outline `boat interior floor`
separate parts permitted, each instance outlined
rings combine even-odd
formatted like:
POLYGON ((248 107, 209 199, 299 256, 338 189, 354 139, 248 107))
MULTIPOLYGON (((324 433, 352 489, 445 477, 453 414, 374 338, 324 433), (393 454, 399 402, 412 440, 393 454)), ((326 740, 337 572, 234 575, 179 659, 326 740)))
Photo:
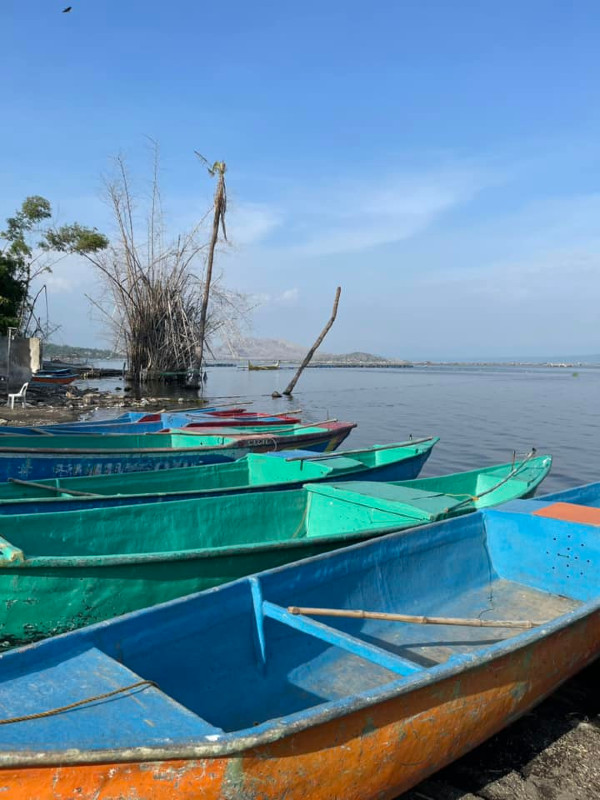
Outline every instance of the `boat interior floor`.
MULTIPOLYGON (((180 667, 167 673, 158 662, 143 670, 144 677, 152 679, 181 703, 225 730, 233 731, 371 690, 401 678, 407 678, 450 659, 457 661, 523 631, 515 628, 486 628, 440 625, 421 625, 373 620, 296 616, 280 605, 262 600, 255 605, 257 628, 252 663, 238 663, 236 670, 213 666, 205 677, 204 690, 199 695, 197 682, 191 678, 202 668, 188 642, 173 642, 170 648, 170 656, 180 667)), ((438 608, 428 608, 427 613, 448 616, 544 621, 568 612, 580 604, 576 601, 539 591, 512 581, 497 579, 487 584, 454 593, 438 608)), ((290 591, 290 606, 296 600, 290 591)))

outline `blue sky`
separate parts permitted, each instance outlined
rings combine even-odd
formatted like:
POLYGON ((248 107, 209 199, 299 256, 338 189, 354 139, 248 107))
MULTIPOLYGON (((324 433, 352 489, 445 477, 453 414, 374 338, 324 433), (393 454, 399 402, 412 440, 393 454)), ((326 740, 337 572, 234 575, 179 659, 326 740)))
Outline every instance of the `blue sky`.
MULTIPOLYGON (((328 315, 337 283, 344 287, 339 316, 325 347, 332 351, 363 350, 406 358, 491 357, 600 352, 600 6, 595 2, 436 2, 432 0, 364 2, 234 2, 211 4, 190 0, 71 0, 72 13, 60 13, 67 0, 2 0, 0 10, 3 123, 0 127, 0 219, 31 193, 50 198, 61 222, 75 219, 110 232, 110 217, 99 195, 112 155, 124 153, 143 187, 149 159, 147 135, 161 142, 164 200, 172 230, 184 227, 208 208, 213 187, 193 156, 194 149, 228 163, 231 247, 220 261, 229 286, 257 295, 261 304, 254 315, 253 334, 309 343, 328 315)), ((102 344, 102 327, 90 312, 83 293, 96 290, 87 266, 67 259, 49 277, 51 315, 63 327, 56 338, 69 343, 102 344)))

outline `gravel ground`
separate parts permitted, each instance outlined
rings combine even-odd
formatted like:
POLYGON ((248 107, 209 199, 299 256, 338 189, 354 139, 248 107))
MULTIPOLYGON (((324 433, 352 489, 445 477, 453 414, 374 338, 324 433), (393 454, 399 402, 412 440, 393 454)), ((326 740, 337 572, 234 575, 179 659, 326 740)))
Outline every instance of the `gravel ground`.
POLYGON ((523 718, 469 754, 402 796, 402 800, 593 800, 600 797, 600 662, 597 662, 564 685, 552 696, 523 718))

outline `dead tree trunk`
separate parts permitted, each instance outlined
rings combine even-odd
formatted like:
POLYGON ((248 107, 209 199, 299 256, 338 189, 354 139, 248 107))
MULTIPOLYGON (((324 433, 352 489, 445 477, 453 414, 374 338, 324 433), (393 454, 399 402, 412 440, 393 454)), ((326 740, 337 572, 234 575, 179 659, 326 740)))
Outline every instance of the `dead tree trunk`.
MULTIPOLYGON (((200 318, 200 339, 198 349, 198 368, 201 372, 203 365, 207 314, 211 285, 215 250, 218 240, 220 227, 223 234, 223 238, 227 240, 225 224, 226 202, 226 195, 225 178, 226 166, 225 162, 215 162, 208 172, 212 175, 218 174, 218 181, 214 199, 214 212, 211 237, 207 259, 200 318)), ((196 154, 201 158, 200 154, 196 154)))
POLYGON ((303 371, 310 362, 314 354, 321 344, 332 326, 336 318, 341 291, 341 287, 337 287, 332 313, 330 318, 326 325, 312 347, 311 347, 293 378, 284 391, 283 394, 287 396, 291 395, 298 380, 303 371))

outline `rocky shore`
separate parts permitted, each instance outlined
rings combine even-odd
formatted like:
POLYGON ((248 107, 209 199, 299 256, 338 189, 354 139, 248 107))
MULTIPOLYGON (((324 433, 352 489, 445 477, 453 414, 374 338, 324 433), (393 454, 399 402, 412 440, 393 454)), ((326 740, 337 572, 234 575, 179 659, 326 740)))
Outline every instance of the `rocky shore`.
POLYGON ((45 384, 40 386, 30 385, 27 392, 25 409, 18 401, 13 410, 4 405, 0 409, 1 424, 20 424, 32 426, 79 420, 98 409, 115 409, 115 417, 121 409, 146 409, 150 410, 167 408, 190 402, 189 398, 157 397, 135 397, 125 392, 117 392, 102 391, 96 388, 79 388, 71 384, 66 386, 62 385, 45 384))

